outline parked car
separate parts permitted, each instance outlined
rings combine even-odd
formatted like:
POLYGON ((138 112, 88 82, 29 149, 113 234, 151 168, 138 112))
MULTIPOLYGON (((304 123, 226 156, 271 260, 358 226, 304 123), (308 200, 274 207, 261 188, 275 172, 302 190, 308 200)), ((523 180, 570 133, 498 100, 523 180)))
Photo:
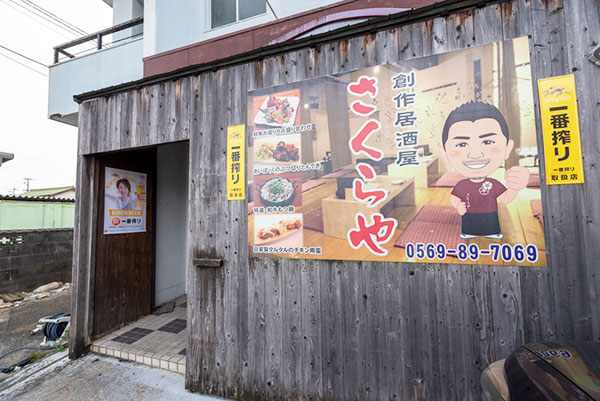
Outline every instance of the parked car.
POLYGON ((600 401, 600 343, 567 342, 555 343, 550 342, 542 344, 529 344, 519 347, 504 360, 494 362, 487 367, 482 374, 481 381, 484 399, 488 401, 564 401, 600 401))

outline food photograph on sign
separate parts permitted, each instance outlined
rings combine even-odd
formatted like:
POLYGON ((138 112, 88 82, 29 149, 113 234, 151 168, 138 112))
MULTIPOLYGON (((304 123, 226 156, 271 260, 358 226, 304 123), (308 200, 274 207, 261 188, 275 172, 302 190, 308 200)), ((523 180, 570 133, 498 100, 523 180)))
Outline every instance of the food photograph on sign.
POLYGON ((286 135, 280 135, 276 137, 265 137, 257 138, 254 142, 254 160, 255 166, 262 166, 266 167, 280 165, 285 165, 300 164, 300 155, 301 157, 300 146, 301 138, 300 134, 290 134, 286 135))
POLYGON ((283 173, 276 175, 256 175, 254 181, 254 206, 259 207, 285 207, 289 206, 298 207, 302 206, 302 176, 298 173, 283 173))
MULTIPOLYGON (((287 248, 294 247, 301 247, 303 243, 303 227, 302 214, 261 214, 256 216, 254 223, 254 243, 258 245, 283 247, 287 248)), ((291 253, 286 250, 280 253, 291 253)))
POLYGON ((105 172, 104 221, 104 234, 118 234, 142 232, 146 231, 146 183, 147 178, 146 174, 130 171, 106 167, 105 172))
POLYGON ((333 76, 328 76, 276 87, 250 91, 248 97, 249 247, 251 256, 274 256, 295 258, 546 266, 546 260, 540 187, 539 164, 528 39, 520 38, 412 60, 376 66, 333 76))

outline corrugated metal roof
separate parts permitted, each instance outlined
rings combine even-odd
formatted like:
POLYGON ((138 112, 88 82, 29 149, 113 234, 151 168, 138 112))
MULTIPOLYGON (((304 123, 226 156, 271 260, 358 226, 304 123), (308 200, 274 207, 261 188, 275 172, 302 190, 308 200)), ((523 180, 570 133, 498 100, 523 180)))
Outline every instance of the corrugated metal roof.
POLYGON ((12 195, 0 195, 0 201, 21 201, 44 202, 53 202, 70 203, 74 203, 75 201, 74 199, 66 198, 56 198, 48 196, 34 196, 12 195))

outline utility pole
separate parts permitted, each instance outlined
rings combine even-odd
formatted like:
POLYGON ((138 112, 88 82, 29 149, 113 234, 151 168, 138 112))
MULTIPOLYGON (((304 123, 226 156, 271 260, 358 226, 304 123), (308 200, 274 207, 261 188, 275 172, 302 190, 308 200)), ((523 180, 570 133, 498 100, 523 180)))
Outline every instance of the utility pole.
POLYGON ((28 192, 29 192, 30 186, 30 181, 34 179, 32 178, 24 178, 24 181, 26 181, 27 191, 28 192))

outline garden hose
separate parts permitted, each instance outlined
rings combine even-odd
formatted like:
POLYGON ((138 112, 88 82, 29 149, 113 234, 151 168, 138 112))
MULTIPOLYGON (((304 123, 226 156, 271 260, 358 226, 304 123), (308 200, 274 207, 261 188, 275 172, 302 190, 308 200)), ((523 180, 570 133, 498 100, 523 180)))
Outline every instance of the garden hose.
MULTIPOLYGON (((67 322, 60 323, 45 323, 43 329, 43 333, 46 338, 50 341, 56 341, 62 336, 67 325, 67 322)), ((70 313, 58 313, 58 314, 51 316, 50 319, 57 319, 57 318, 70 316, 70 313)))
MULTIPOLYGON (((0 356, 0 360, 7 356, 19 351, 24 350, 51 350, 56 348, 54 347, 26 346, 24 347, 20 347, 10 351, 0 356)), ((14 365, 6 367, 0 366, 0 372, 8 373, 14 370, 18 367, 24 366, 32 360, 32 357, 30 357, 14 365)))
MULTIPOLYGON (((43 327, 42 331, 47 340, 52 341, 56 341, 60 339, 63 334, 68 323, 66 322, 62 322, 60 323, 45 323, 43 327)), ((49 350, 55 350, 57 346, 23 346, 25 347, 20 347, 0 355, 0 359, 19 351, 24 350, 40 350, 44 351, 49 350)), ((29 357, 14 365, 5 367, 0 365, 0 372, 7 373, 11 372, 32 362, 34 357, 29 357)), ((58 319, 58 318, 70 316, 70 313, 58 313, 58 314, 51 316, 50 319, 58 319)), ((64 342, 63 347, 68 343, 64 342)))

